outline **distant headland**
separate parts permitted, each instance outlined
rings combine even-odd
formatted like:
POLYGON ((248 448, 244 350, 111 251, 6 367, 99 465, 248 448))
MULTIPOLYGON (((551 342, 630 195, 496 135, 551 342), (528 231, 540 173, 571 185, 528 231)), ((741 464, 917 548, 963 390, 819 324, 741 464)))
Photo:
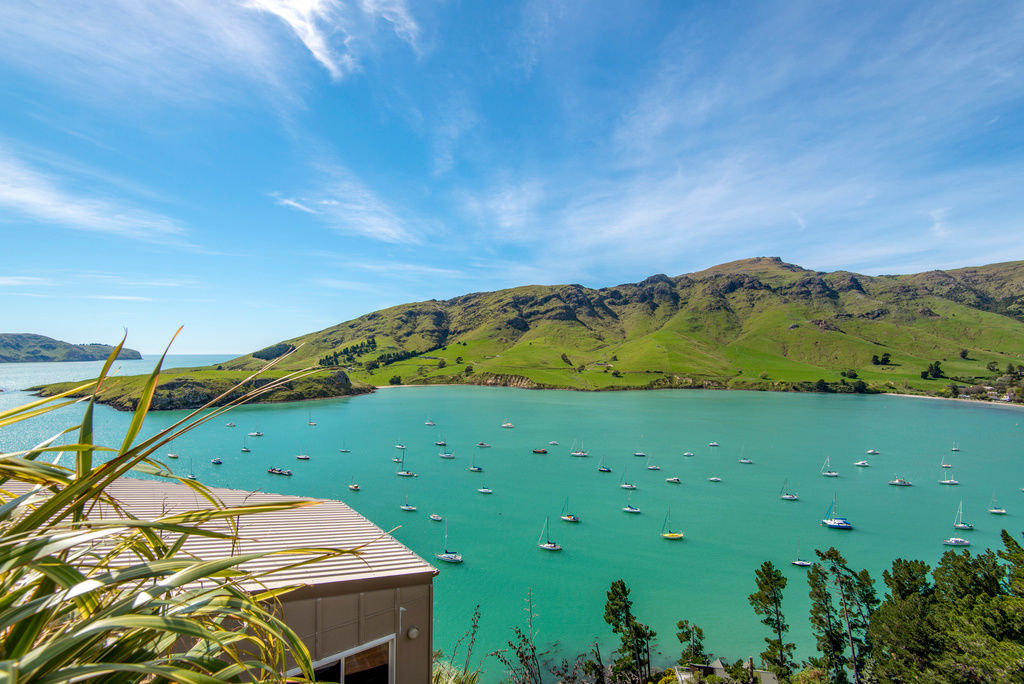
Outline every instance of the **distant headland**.
MULTIPOLYGON (((113 346, 98 343, 76 344, 65 342, 41 335, 28 333, 0 333, 0 363, 58 362, 105 360, 113 350, 113 346)), ((138 351, 130 349, 121 349, 118 359, 142 359, 141 355, 138 351)))

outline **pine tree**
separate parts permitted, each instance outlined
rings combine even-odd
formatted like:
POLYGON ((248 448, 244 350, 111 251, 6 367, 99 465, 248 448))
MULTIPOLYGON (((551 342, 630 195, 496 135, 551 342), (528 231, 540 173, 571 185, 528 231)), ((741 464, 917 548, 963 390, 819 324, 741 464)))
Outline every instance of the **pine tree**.
POLYGON ((843 637, 829 587, 829 576, 820 563, 814 563, 808 573, 809 596, 811 600, 810 619, 812 630, 817 642, 817 649, 821 655, 821 665, 830 675, 830 680, 835 684, 844 684, 848 681, 846 675, 847 659, 844 652, 843 637))
POLYGON ((782 611, 783 591, 787 584, 787 579, 770 561, 766 561, 755 572, 755 580, 758 590, 747 598, 756 614, 763 616, 762 621, 772 632, 775 637, 764 637, 768 647, 760 656, 769 669, 785 679, 790 676, 793 666, 792 654, 796 644, 784 642, 785 634, 789 628, 782 611))
POLYGON ((650 646, 656 635, 648 626, 638 621, 632 613, 632 603, 629 598, 629 590, 624 581, 620 579, 612 583, 607 595, 604 618, 606 622, 612 626, 612 631, 620 636, 619 658, 613 663, 613 673, 617 676, 633 677, 636 681, 647 682, 651 679, 650 646))

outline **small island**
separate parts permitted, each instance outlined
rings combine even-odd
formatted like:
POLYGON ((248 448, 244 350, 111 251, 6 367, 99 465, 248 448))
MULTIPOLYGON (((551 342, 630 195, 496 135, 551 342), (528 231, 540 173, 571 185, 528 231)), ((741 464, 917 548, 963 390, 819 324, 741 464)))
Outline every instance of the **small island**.
MULTIPOLYGON (((41 335, 28 333, 0 333, 0 363, 59 362, 105 360, 115 348, 112 346, 98 343, 80 344, 73 344, 41 335)), ((119 354, 118 359, 142 359, 141 353, 135 350, 123 348, 119 354)))

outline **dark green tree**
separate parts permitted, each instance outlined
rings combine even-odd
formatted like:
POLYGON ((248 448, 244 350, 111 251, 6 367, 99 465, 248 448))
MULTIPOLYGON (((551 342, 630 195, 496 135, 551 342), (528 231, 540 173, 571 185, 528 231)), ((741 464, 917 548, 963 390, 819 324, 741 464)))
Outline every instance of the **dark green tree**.
POLYGON ((987 363, 986 368, 990 373, 994 373, 998 372, 998 363, 995 361, 991 361, 987 363))
POLYGON ((397 375, 393 376, 389 379, 389 384, 394 385, 399 385, 403 382, 402 381, 401 377, 397 375))
POLYGON ((604 616, 605 621, 612 627, 612 631, 620 636, 620 648, 616 651, 619 655, 613 665, 613 672, 618 677, 634 678, 630 681, 647 682, 651 679, 650 645, 657 634, 646 625, 638 621, 632 612, 632 603, 629 598, 629 590, 624 581, 620 579, 612 583, 608 592, 604 616))
POLYGON ((438 369, 442 369, 446 367, 447 363, 445 359, 440 359, 437 365, 438 369))
POLYGON ((678 630, 676 634, 677 638, 684 647, 678 661, 679 665, 687 665, 691 663, 707 663, 712 655, 704 651, 704 634, 703 629, 687 620, 680 620, 676 625, 678 630))
POLYGON ((838 602, 837 621, 841 623, 845 639, 844 649, 849 648, 849 657, 846 661, 852 669, 854 684, 860 684, 863 680, 862 674, 868 654, 866 646, 868 626, 871 614, 879 604, 873 586, 873 581, 866 571, 857 572, 850 569, 846 561, 837 549, 831 547, 825 551, 816 551, 831 582, 831 590, 838 602))
POLYGON ((961 349, 959 353, 960 358, 965 360, 968 359, 968 350, 966 349, 961 349))
POLYGON ((764 638, 769 647, 760 656, 768 669, 785 679, 791 675, 794 663, 792 657, 796 644, 785 642, 785 635, 789 628, 782 611, 783 591, 787 584, 787 578, 769 561, 765 561, 755 572, 756 592, 749 595, 748 600, 756 614, 763 617, 761 622, 771 630, 773 636, 764 638))
POLYGON ((810 617, 810 624, 817 643, 817 650, 821 655, 820 666, 829 673, 830 680, 837 684, 843 684, 848 681, 846 675, 847 659, 845 655, 844 640, 829 585, 829 575, 821 564, 814 562, 808 573, 809 596, 811 600, 810 617))

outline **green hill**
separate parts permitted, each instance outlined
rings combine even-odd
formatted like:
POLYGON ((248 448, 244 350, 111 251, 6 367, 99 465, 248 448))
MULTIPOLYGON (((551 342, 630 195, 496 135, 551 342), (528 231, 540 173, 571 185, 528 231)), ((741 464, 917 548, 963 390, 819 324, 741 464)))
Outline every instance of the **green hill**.
POLYGON ((459 383, 568 388, 585 390, 678 387, 809 390, 821 379, 834 391, 871 389, 932 394, 947 387, 949 378, 921 379, 921 371, 940 360, 944 376, 966 382, 992 375, 986 366, 1024 361, 1024 261, 908 275, 872 277, 849 272, 818 272, 762 256, 675 277, 655 275, 639 283, 592 289, 577 285, 527 286, 391 307, 239 357, 203 374, 238 374, 256 369, 269 360, 297 348, 281 365, 281 370, 320 365, 327 371, 343 371, 357 391, 362 385, 459 383), (876 363, 888 354, 889 364, 876 363))
MULTIPOLYGON (((88 344, 73 344, 53 339, 42 335, 23 333, 0 333, 0 363, 41 362, 86 361, 102 360, 107 358, 115 347, 96 343, 88 344)), ((141 354, 137 351, 129 349, 122 349, 118 358, 127 359, 142 359, 141 354)))

